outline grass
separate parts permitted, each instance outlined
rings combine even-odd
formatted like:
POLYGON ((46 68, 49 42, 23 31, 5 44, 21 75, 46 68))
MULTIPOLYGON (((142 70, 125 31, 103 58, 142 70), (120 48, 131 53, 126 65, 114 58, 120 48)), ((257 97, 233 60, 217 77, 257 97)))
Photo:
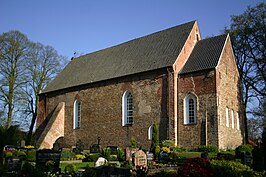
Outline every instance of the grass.
POLYGON ((85 169, 88 165, 90 167, 94 167, 94 162, 85 162, 71 163, 67 162, 67 163, 62 162, 64 163, 60 163, 60 166, 59 166, 63 172, 65 169, 66 165, 70 164, 74 164, 77 168, 76 167, 77 171, 79 169, 85 169))

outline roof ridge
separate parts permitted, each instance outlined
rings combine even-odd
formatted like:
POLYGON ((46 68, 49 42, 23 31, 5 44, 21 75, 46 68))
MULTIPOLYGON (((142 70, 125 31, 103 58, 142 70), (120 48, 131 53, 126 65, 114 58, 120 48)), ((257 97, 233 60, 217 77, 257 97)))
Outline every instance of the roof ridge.
POLYGON ((177 25, 167 28, 166 28, 162 30, 153 32, 154 33, 149 33, 149 34, 134 38, 135 39, 131 39, 115 45, 100 49, 96 51, 91 52, 83 55, 76 58, 74 59, 78 59, 84 56, 85 56, 101 52, 104 50, 112 49, 112 48, 116 47, 132 42, 136 41, 143 38, 146 38, 153 35, 158 34, 162 32, 176 28, 182 27, 188 25, 192 23, 194 23, 198 20, 194 20, 183 24, 177 25))

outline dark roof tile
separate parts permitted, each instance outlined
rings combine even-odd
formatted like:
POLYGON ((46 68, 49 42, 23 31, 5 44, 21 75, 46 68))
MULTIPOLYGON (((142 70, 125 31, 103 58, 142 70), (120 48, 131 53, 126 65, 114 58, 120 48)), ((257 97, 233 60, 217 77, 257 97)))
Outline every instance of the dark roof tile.
POLYGON ((180 74, 186 74, 199 71, 210 69, 212 69, 216 67, 219 61, 220 56, 226 40, 227 35, 219 35, 221 36, 217 36, 205 39, 198 42, 195 46, 192 52, 187 61, 179 73, 180 74))
POLYGON ((120 77, 143 72, 166 67, 172 66, 177 58, 189 35, 196 21, 193 21, 188 23, 177 26, 158 32, 139 38, 108 48, 82 56, 71 61, 65 68, 46 88, 43 93, 86 84, 120 77))

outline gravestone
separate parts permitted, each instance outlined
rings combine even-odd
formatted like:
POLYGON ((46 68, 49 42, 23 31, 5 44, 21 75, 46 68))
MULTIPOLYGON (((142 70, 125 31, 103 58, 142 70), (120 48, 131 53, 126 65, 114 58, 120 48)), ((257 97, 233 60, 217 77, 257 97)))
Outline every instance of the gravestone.
POLYGON ((117 155, 118 153, 118 147, 116 146, 107 146, 107 148, 110 148, 110 154, 113 155, 117 155))
POLYGON ((160 162, 165 163, 169 161, 169 156, 167 152, 162 151, 159 153, 159 157, 158 157, 160 162))
POLYGON ((150 152, 147 152, 146 154, 147 158, 147 162, 148 160, 149 162, 154 160, 154 154, 150 152))
POLYGON ((133 163, 135 167, 138 166, 147 166, 147 157, 145 152, 141 150, 139 150, 133 154, 133 163))
POLYGON ((128 168, 121 168, 110 166, 99 166, 101 167, 96 167, 96 169, 97 177, 129 177, 131 176, 130 171, 130 169, 128 168))
POLYGON ((58 169, 59 169, 61 153, 61 151, 57 151, 48 149, 44 149, 36 151, 36 166, 42 167, 46 167, 46 163, 49 161, 53 161, 54 163, 53 168, 57 170, 58 169))
POLYGON ((99 157, 97 161, 95 163, 95 167, 97 167, 102 166, 107 164, 108 162, 105 158, 101 157, 99 157))
POLYGON ((21 140, 20 145, 20 147, 25 147, 25 140, 21 140))
POLYGON ((90 153, 100 153, 101 151, 101 146, 98 144, 94 144, 90 146, 90 153))
POLYGON ((126 161, 131 161, 132 159, 132 155, 138 151, 138 148, 132 148, 126 147, 125 151, 125 155, 126 161))

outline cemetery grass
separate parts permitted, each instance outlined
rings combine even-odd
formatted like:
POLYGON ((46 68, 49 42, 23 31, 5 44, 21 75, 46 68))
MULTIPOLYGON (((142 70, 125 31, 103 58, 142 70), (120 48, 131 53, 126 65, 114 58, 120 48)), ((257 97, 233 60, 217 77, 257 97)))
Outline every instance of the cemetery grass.
POLYGON ((73 163, 65 162, 61 162, 59 167, 60 167, 62 171, 64 171, 66 166, 69 164, 71 164, 75 165, 77 170, 80 169, 86 169, 86 167, 94 167, 94 162, 81 162, 73 163))
MULTIPOLYGON (((201 157, 201 152, 178 152, 177 155, 178 157, 183 158, 192 158, 201 157)), ((208 157, 211 159, 217 156, 217 153, 211 152, 209 154, 208 152, 208 157)))

